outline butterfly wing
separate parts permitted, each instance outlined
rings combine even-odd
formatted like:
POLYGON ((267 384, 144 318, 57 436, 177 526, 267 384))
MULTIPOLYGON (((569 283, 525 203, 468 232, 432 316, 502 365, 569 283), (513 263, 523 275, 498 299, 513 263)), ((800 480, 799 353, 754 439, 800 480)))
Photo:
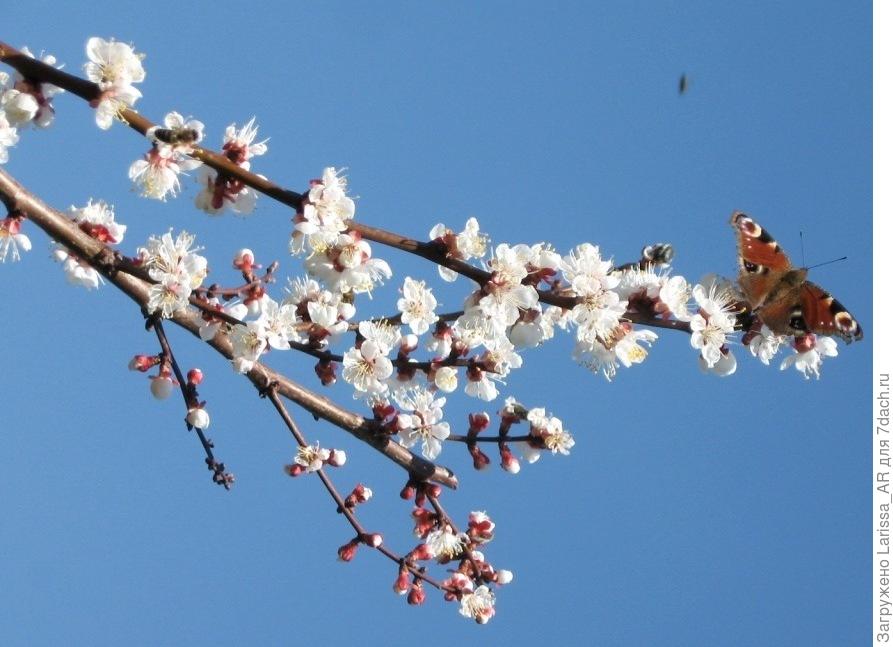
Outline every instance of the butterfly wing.
POLYGON ((800 307, 805 325, 808 330, 818 334, 829 335, 836 335, 842 338, 848 343, 853 340, 860 340, 863 336, 861 326, 840 302, 819 286, 806 280, 800 290, 800 307))
POLYGON ((779 281, 792 269, 790 260, 771 235, 743 212, 734 212, 730 221, 736 232, 739 256, 739 284, 746 298, 753 309, 761 307, 769 296, 777 289, 779 281))

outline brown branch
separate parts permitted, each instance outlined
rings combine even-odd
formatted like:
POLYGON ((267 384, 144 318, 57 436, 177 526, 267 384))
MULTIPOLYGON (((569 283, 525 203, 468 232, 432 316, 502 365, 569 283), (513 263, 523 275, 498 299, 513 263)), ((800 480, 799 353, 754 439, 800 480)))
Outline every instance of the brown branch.
MULTIPOLYGON (((162 350, 163 355, 169 363, 178 381, 182 396, 188 413, 189 408, 194 405, 194 386, 188 384, 174 356, 162 324, 160 320, 155 320, 152 324, 162 350)), ((214 445, 200 428, 194 427, 187 422, 187 429, 195 432, 206 454, 205 462, 208 468, 213 474, 212 479, 214 483, 221 485, 227 490, 231 489, 234 479, 233 475, 227 472, 224 464, 216 459, 213 451, 214 445)))
MULTIPOLYGON (((429 242, 424 242, 392 232, 349 220, 348 226, 364 238, 416 255, 453 270, 483 286, 489 281, 491 274, 485 270, 447 256, 442 246, 429 242)), ((86 80, 66 73, 22 54, 7 44, 0 42, 0 61, 9 64, 25 76, 63 88, 88 101, 96 98, 99 94, 99 87, 86 80)), ((287 206, 300 210, 306 194, 282 188, 273 182, 238 166, 224 156, 196 145, 190 155, 218 172, 231 177, 287 206)), ((634 313, 628 313, 626 318, 639 324, 690 332, 687 322, 680 322, 644 317, 634 313)), ((557 294, 551 290, 537 289, 540 302, 566 309, 572 309, 579 302, 575 297, 557 294)), ((155 124, 131 109, 125 109, 119 114, 123 121, 133 129, 144 135, 155 124)))
MULTIPOLYGON (((405 469, 418 480, 436 482, 455 489, 459 481, 450 469, 434 464, 416 455, 379 433, 375 422, 343 408, 324 397, 291 380, 257 361, 247 376, 257 388, 265 388, 269 383, 279 382, 281 395, 310 411, 315 417, 324 419, 368 444, 405 469)), ((62 213, 50 207, 23 187, 7 173, 0 168, 0 194, 5 195, 11 204, 55 240, 63 244, 79 257, 92 266, 142 308, 147 305, 149 288, 147 283, 127 273, 117 271, 117 256, 113 250, 86 234, 62 213)), ((180 310, 170 319, 176 324, 198 337, 201 320, 193 311, 180 310)), ((233 348, 225 334, 219 334, 207 343, 228 360, 233 359, 233 348)))
MULTIPOLYGON (((337 503, 337 511, 344 516, 360 538, 369 534, 363 527, 354 511, 347 505, 335 487, 325 470, 321 469, 314 471, 332 498, 337 503)), ((274 383, 261 391, 263 396, 269 399, 292 434, 299 446, 307 448, 308 444, 278 395, 278 385, 274 383)), ((378 546, 374 547, 377 551, 400 566, 404 566, 414 575, 440 590, 446 590, 441 583, 427 575, 424 570, 409 563, 391 550, 383 542, 378 546)))

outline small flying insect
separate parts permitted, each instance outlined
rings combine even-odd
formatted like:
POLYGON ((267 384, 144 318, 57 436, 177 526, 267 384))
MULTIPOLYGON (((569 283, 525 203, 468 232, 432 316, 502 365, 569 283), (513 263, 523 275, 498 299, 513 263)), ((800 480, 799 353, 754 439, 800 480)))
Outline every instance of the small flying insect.
POLYGON ((687 92, 689 83, 687 75, 684 73, 679 77, 678 88, 678 92, 680 96, 687 92))
POLYGON ((147 132, 147 136, 149 139, 173 146, 182 145, 190 145, 196 143, 200 138, 200 133, 195 128, 172 128, 174 129, 154 127, 147 132))

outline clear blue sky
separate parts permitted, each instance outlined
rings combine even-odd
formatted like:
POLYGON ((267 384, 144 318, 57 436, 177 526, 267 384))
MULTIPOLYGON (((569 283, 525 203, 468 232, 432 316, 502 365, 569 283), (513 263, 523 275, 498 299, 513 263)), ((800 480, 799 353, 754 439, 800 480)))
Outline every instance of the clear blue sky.
MULTIPOLYGON (((111 287, 94 294, 66 286, 41 233, 29 228, 35 248, 22 264, 1 267, 4 403, 0 426, 0 640, 1 644, 357 644, 455 644, 461 640, 521 645, 853 645, 869 636, 869 390, 871 351, 871 4, 694 2, 562 3, 379 3, 266 3, 260 6, 155 2, 130 12, 120 1, 85 4, 30 2, 4 7, 2 40, 54 53, 69 71, 80 72, 85 40, 93 34, 133 42, 147 55, 141 112, 158 121, 171 108, 204 120, 215 146, 225 126, 256 115, 271 148, 254 170, 298 189, 325 166, 348 166, 361 220, 422 238, 436 221, 459 225, 474 214, 497 243, 550 241, 561 250, 589 240, 620 261, 631 260, 645 242, 671 241, 677 249, 676 271, 695 280, 708 271, 733 276, 736 260, 730 212, 749 211, 800 261, 798 232, 802 231, 810 264, 845 255, 850 259, 811 274, 861 319, 867 338, 828 361, 818 383, 759 364, 738 346, 739 372, 726 380, 700 374, 686 336, 663 332, 648 361, 609 383, 572 364, 567 336, 526 358, 507 390, 529 406, 548 405, 577 436, 573 455, 525 467, 519 476, 473 472, 463 448, 449 447, 441 458, 459 471, 463 489, 445 499, 454 516, 485 508, 498 525, 487 556, 516 574, 515 582, 499 591, 495 621, 479 628, 436 598, 415 609, 390 592, 394 569, 367 551, 349 565, 335 563, 335 549, 350 536, 317 482, 285 479, 280 470, 295 448, 270 407, 212 353, 184 335, 172 335, 181 363, 202 366, 219 455, 239 478, 230 494, 210 484, 197 443, 181 427, 181 403, 151 401, 144 377, 125 371, 131 354, 157 351, 135 308, 111 287), (690 92, 679 98, 675 87, 682 71, 690 77, 690 92)), ((127 230, 126 251, 172 226, 196 232, 220 281, 233 251, 248 244, 263 261, 281 259, 285 276, 300 272, 286 250, 290 212, 265 199, 251 219, 211 219, 191 208, 191 182, 184 200, 163 205, 139 199, 128 189, 127 168, 147 147, 123 126, 100 133, 85 103, 62 95, 53 130, 26 134, 6 168, 53 205, 64 207, 98 197, 114 203, 127 230)), ((377 492, 365 519, 399 547, 410 547, 408 508, 395 496, 402 483, 397 470, 333 428, 317 427, 297 413, 310 436, 349 450, 349 468, 335 475, 345 490, 362 478, 377 492)), ((435 282, 433 268, 381 251, 397 271, 435 282)), ((399 281, 381 289, 379 312, 393 312, 399 281)), ((310 377, 311 361, 288 355, 277 362, 310 377)), ((459 399, 447 415, 459 428, 467 410, 459 399)), ((457 291, 440 290, 447 309, 458 303, 457 291)))

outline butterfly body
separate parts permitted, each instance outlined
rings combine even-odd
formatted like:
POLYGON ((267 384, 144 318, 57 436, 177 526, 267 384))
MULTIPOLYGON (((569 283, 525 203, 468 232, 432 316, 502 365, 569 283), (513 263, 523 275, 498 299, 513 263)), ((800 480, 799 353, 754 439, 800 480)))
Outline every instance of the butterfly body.
POLYGON ((839 336, 847 342, 861 339, 863 334, 859 324, 843 305, 819 286, 807 280, 807 269, 793 267, 789 259, 774 239, 759 225, 744 213, 734 212, 731 221, 737 235, 739 256, 739 285, 753 313, 775 334, 800 336, 810 333, 839 336))

